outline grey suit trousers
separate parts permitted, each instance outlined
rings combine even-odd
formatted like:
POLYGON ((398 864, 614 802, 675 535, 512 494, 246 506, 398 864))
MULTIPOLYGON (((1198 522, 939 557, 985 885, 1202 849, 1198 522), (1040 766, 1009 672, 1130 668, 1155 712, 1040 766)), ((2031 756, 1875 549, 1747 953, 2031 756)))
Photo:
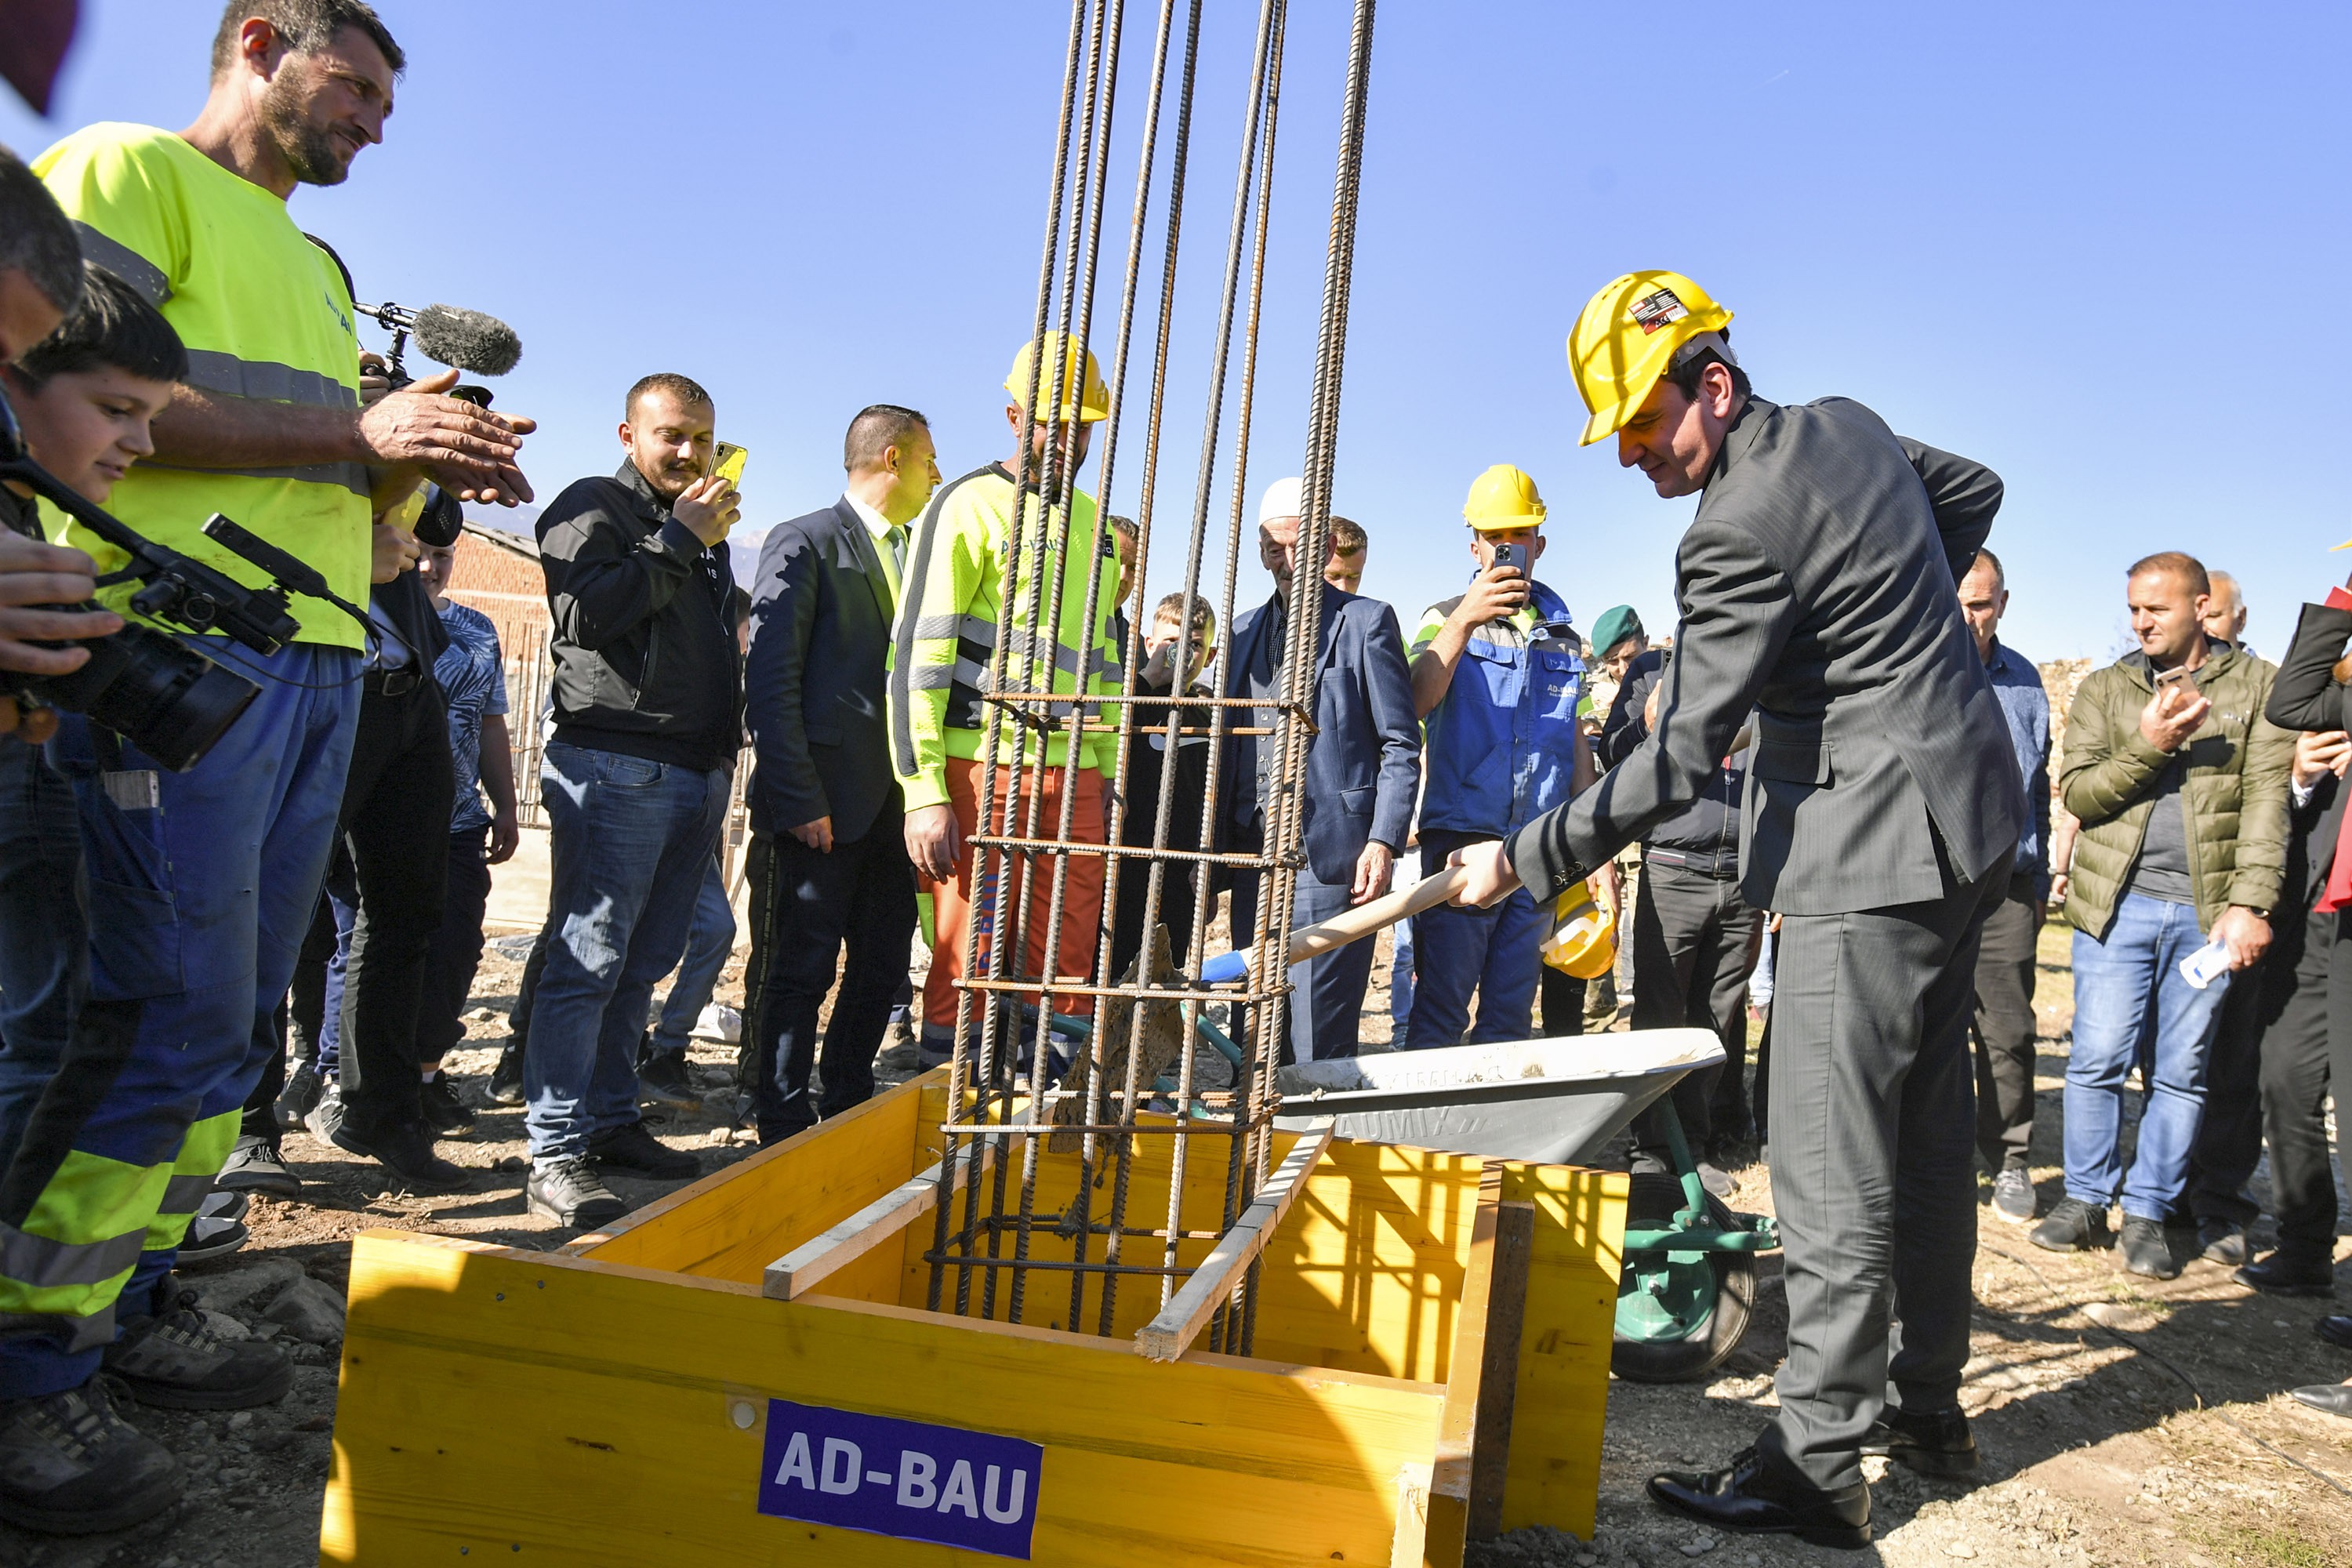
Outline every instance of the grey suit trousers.
POLYGON ((1979 928, 2008 887, 2008 862, 1977 883, 1948 882, 1938 900, 1851 913, 1785 916, 1777 948, 1769 1099, 1771 1178, 1783 1241, 1790 1322, 1787 1359, 1776 1380, 1781 1409, 1758 1443, 1825 1489, 1860 1480, 1858 1445, 1887 1401, 1921 1412, 1953 1407, 1967 1357, 1976 1228, 1973 1089, 1969 1037, 1979 928))

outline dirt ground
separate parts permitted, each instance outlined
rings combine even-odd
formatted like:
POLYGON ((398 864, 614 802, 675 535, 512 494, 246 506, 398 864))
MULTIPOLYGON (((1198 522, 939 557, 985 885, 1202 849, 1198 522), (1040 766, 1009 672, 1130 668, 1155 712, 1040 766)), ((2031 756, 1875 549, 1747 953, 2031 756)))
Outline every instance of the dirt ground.
MULTIPOLYGON (((1817 1562, 2008 1565, 2189 1564, 2193 1568, 2309 1568, 2352 1563, 2352 1494, 2332 1488, 2352 1487, 2352 1426, 2294 1405, 2282 1390, 2352 1375, 2352 1358, 2316 1339, 2311 1326, 2330 1303, 2258 1298, 2201 1262, 2168 1284, 2123 1277, 2109 1258, 2041 1253, 1987 1207, 1980 1224, 1973 1355, 1963 1394, 1987 1461, 1974 1487, 1931 1483, 1871 1461, 1878 1544, 1864 1553, 1836 1553, 1771 1540, 1718 1536, 1661 1514, 1643 1498, 1643 1481, 1658 1468, 1714 1465, 1748 1442, 1775 1402, 1771 1375, 1783 1350, 1786 1318, 1776 1257, 1763 1259, 1759 1309, 1746 1341, 1718 1378, 1705 1386, 1612 1384, 1596 1539, 1528 1531, 1473 1549, 1482 1568, 1662 1564, 1713 1556, 1727 1568, 1817 1562)), ((297 1386, 278 1407, 229 1415, 133 1410, 134 1420, 182 1455, 192 1474, 185 1500, 163 1519, 119 1535, 57 1542, 0 1528, 0 1563, 12 1568, 307 1568, 318 1561, 319 1519, 331 1451, 338 1346, 303 1342, 264 1312, 299 1270, 341 1291, 352 1233, 385 1224, 545 1249, 572 1238, 525 1213, 521 1113, 482 1100, 520 970, 517 955, 492 951, 477 983, 467 1045, 448 1064, 478 1113, 473 1136, 443 1143, 444 1154, 478 1172, 476 1194, 428 1200, 388 1192, 374 1165, 295 1132, 285 1152, 307 1185, 301 1200, 254 1202, 252 1246, 190 1279, 226 1333, 272 1336, 292 1345, 297 1386)), ((2071 1005, 2063 939, 2044 933, 2041 1123, 2033 1169, 2046 1204, 2058 1194, 2056 1131, 2071 1005)), ((700 1153, 706 1173, 751 1152, 754 1141, 730 1127, 732 1047, 698 1044, 692 1059, 712 1089, 701 1112, 675 1114, 656 1131, 700 1153)), ((1362 1031, 1372 1049, 1388 1041, 1386 938, 1362 1031)), ((1770 1213, 1768 1173, 1753 1163, 1737 1171, 1736 1208, 1770 1213)), ((617 1176, 616 1193, 642 1204, 677 1185, 617 1176)), ((911 1065, 903 1047, 884 1055, 885 1081, 903 1078, 911 1065)), ((740 999, 740 972, 730 968, 719 998, 740 999)), ((2352 1284, 2352 1246, 2339 1245, 2339 1278, 2352 1284)))

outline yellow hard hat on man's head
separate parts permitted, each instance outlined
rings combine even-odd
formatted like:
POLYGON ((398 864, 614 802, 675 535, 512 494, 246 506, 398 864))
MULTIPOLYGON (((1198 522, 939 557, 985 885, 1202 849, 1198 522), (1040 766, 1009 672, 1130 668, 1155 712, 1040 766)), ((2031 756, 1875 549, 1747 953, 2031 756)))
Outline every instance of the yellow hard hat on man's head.
POLYGON ((1698 335, 1721 331, 1734 317, 1688 278, 1672 271, 1652 269, 1622 275, 1595 294, 1586 305, 1567 344, 1570 363, 1590 416, 1580 444, 1590 445, 1616 432, 1637 413, 1678 350, 1698 335))
MULTIPOLYGON (((1057 352, 1062 357, 1062 418, 1085 423, 1099 422, 1108 416, 1110 398, 1094 353, 1056 329, 1045 332, 1046 359, 1037 378, 1034 418, 1045 422, 1053 417, 1055 360, 1057 352)), ((1029 393, 1036 342, 1033 341, 1022 346, 1003 385, 1016 407, 1029 393)))
POLYGON ((1547 509, 1531 477, 1514 465, 1498 464, 1489 467, 1471 485, 1464 510, 1465 521, 1475 531, 1504 531, 1539 526, 1547 517, 1547 509))

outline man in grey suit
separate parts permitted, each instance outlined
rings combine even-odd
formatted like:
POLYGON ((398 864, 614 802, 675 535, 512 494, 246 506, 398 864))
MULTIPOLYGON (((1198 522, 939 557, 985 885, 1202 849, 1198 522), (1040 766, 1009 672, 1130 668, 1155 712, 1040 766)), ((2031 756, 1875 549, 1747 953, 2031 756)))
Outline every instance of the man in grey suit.
POLYGON ((1969 1025, 1979 925, 2003 893, 2026 808, 2002 717, 1957 607, 1955 580, 1987 538, 2002 488, 1984 467, 1897 437, 1866 407, 1840 398, 1785 408, 1753 396, 1724 336, 1731 315, 1679 274, 1648 272, 1620 278, 1589 302, 1570 347, 1589 409, 1586 442, 1617 434, 1622 464, 1640 467, 1662 497, 1702 496, 1676 558, 1682 622, 1656 728, 1601 784, 1498 845, 1467 851, 1471 900, 1485 901, 1523 883, 1545 898, 1580 879, 1704 788, 1752 708, 1759 729, 1741 817, 1741 893, 1751 905, 1782 913, 1770 1088, 1774 1193, 1782 1231, 1790 1320, 1778 1417, 1724 1470, 1654 1477, 1652 1497, 1706 1522, 1852 1548, 1871 1539, 1861 1453, 1882 1452, 1930 1474, 1964 1474, 1977 1458, 1957 1397, 1968 1342, 1975 1216, 1969 1025))
MULTIPOLYGON (((1298 582, 1321 590, 1315 721, 1304 788, 1304 865, 1297 879, 1294 926, 1322 921, 1387 892, 1396 855, 1409 835, 1419 775, 1420 732, 1399 624, 1390 605, 1331 587, 1320 568, 1297 561, 1300 480, 1285 479, 1268 489, 1260 507, 1261 559, 1277 585, 1267 605, 1237 615, 1223 674, 1223 696, 1278 696, 1289 606, 1298 582)), ((1358 1049, 1360 1016, 1374 954, 1370 941, 1352 943, 1293 967, 1289 1044, 1295 1060, 1352 1057, 1358 1049)), ((1254 853, 1263 845, 1273 738, 1239 735, 1229 740, 1221 785, 1225 847, 1254 853)), ((1230 924, 1237 943, 1247 943, 1256 926, 1258 877, 1243 871, 1235 876, 1230 924)), ((1234 721, 1246 728, 1271 724, 1271 710, 1234 721)))

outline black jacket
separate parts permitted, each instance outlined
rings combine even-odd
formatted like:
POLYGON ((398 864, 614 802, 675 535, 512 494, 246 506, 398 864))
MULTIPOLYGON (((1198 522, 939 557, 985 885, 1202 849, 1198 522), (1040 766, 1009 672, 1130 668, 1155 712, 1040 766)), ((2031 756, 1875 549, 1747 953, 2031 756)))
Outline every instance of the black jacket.
POLYGON ((612 477, 577 480, 558 496, 537 522, 537 532, 553 624, 555 739, 563 742, 704 770, 731 766, 741 743, 741 679, 735 631, 738 599, 725 542, 706 549, 630 463, 612 477))
MULTIPOLYGON (((2293 642, 2279 666, 2264 711, 2271 723, 2288 730, 2323 731, 2352 728, 2352 688, 2335 682, 2331 670, 2352 639, 2352 612, 2320 604, 2304 605, 2293 642)), ((2280 903, 2300 897, 2299 908, 2306 911, 2324 890, 2331 868, 2349 791, 2332 777, 2322 777, 2308 805, 2292 812, 2286 870, 2280 903)))
POLYGON ((747 711, 758 757, 749 805, 753 830, 772 835, 830 816, 836 842, 859 841, 899 789, 888 760, 885 668, 893 628, 889 590, 874 539, 845 497, 832 507, 779 524, 765 537, 752 593, 751 637, 747 671, 747 711))
MULTIPOLYGON (((1738 876, 1740 803, 1746 781, 1748 752, 1743 751, 1718 765, 1691 805, 1651 828, 1642 841, 1647 848, 1679 858, 1685 868, 1728 879, 1738 876)), ((1662 649, 1643 653, 1629 665, 1600 737, 1599 752, 1602 770, 1612 769, 1634 753, 1650 732, 1642 717, 1648 695, 1657 686, 1665 660, 1662 649)))

